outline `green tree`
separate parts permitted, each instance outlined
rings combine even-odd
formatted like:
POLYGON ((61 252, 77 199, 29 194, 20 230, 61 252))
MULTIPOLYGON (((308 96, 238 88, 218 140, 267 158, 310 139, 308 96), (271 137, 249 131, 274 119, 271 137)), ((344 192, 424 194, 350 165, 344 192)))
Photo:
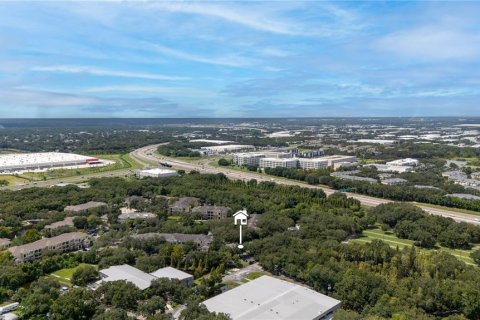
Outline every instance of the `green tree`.
POLYGON ((72 320, 91 319, 95 312, 97 304, 94 293, 83 288, 73 288, 59 297, 52 305, 50 317, 55 320, 63 320, 65 319, 72 320))
POLYGON ((99 279, 99 273, 94 266, 86 265, 85 266, 81 266, 76 269, 73 274, 71 280, 73 284, 80 286, 84 286, 91 282, 92 282, 99 279))

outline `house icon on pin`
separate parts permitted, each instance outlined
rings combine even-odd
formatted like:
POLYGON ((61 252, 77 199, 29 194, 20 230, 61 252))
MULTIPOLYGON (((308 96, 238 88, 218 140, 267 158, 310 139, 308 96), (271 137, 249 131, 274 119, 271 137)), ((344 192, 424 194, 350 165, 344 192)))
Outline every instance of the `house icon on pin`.
POLYGON ((234 219, 234 224, 236 225, 238 224, 243 225, 247 225, 248 214, 246 209, 244 209, 237 212, 233 215, 234 219))

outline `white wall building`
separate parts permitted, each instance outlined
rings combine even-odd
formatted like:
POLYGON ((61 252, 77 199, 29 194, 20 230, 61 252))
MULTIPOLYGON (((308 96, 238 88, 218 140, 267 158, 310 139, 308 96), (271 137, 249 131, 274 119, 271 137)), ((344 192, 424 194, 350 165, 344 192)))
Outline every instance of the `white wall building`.
POLYGON ((387 165, 400 166, 418 166, 419 164, 419 160, 411 158, 404 158, 406 159, 401 159, 388 162, 386 162, 387 165))
POLYGON ((236 153, 234 154, 233 155, 233 163, 236 165, 240 166, 249 165, 253 165, 258 166, 259 164, 260 159, 265 157, 265 154, 259 153, 236 153))
POLYGON ((318 169, 327 168, 328 166, 328 161, 327 159, 319 158, 311 158, 313 159, 307 158, 298 158, 298 166, 303 169, 307 170, 314 169, 318 169))
POLYGON ((158 168, 153 168, 155 169, 150 169, 140 170, 136 172, 136 176, 140 178, 147 177, 164 177, 177 176, 178 174, 175 170, 171 170, 158 168))
POLYGON ((225 313, 229 315, 232 320, 247 320, 251 319, 274 320, 289 320, 293 319, 310 320, 328 320, 332 319, 335 312, 341 305, 341 301, 335 299, 294 283, 267 276, 262 276, 256 279, 232 289, 205 301, 203 303, 210 312, 225 313))
POLYGON ((261 158, 259 162, 259 166, 262 168, 274 168, 278 167, 293 168, 297 168, 298 164, 298 159, 294 159, 274 158, 261 158))

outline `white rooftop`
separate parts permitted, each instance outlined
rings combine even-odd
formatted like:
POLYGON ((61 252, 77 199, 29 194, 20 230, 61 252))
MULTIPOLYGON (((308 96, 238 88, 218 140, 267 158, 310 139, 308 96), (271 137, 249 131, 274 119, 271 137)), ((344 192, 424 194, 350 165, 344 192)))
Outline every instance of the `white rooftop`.
POLYGON ((124 280, 132 283, 142 290, 143 290, 151 286, 150 285, 152 280, 157 278, 153 276, 138 269, 126 264, 121 265, 113 266, 106 269, 101 270, 100 273, 107 277, 102 280, 108 282, 120 280, 124 280))
POLYGON ((151 169, 140 170, 141 172, 142 173, 156 175, 174 174, 177 174, 177 171, 173 170, 158 168, 155 168, 151 169))
POLYGON ((6 154, 0 155, 0 168, 6 166, 4 167, 23 165, 32 165, 48 163, 62 163, 70 161, 85 161, 92 158, 92 157, 85 156, 71 153, 47 152, 43 152, 39 153, 28 153, 6 154))
POLYGON ((155 276, 157 278, 165 278, 183 280, 188 279, 193 277, 193 276, 187 273, 177 269, 170 267, 166 267, 164 268, 159 269, 156 271, 151 273, 151 275, 155 276))
POLYGON ((302 286, 275 278, 268 276, 263 276, 202 302, 210 312, 228 313, 233 320, 261 319, 264 320, 285 320, 296 319, 309 320, 318 319, 324 316, 340 307, 341 302, 337 300, 302 286))

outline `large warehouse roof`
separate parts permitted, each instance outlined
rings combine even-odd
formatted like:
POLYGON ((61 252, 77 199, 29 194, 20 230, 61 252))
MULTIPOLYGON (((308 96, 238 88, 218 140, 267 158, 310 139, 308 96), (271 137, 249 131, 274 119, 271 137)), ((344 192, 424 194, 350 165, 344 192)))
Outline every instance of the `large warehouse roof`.
POLYGON ((283 320, 291 319, 314 320, 328 318, 330 313, 340 307, 341 302, 337 300, 302 286, 275 278, 268 276, 263 276, 216 296, 203 302, 209 311, 213 312, 226 313, 234 320, 260 319, 265 320, 283 320))
POLYGON ((91 157, 70 153, 48 152, 43 152, 41 153, 28 153, 8 154, 0 155, 0 171, 7 170, 13 170, 32 169, 44 167, 65 166, 79 165, 89 163, 86 161, 96 159, 91 157))

